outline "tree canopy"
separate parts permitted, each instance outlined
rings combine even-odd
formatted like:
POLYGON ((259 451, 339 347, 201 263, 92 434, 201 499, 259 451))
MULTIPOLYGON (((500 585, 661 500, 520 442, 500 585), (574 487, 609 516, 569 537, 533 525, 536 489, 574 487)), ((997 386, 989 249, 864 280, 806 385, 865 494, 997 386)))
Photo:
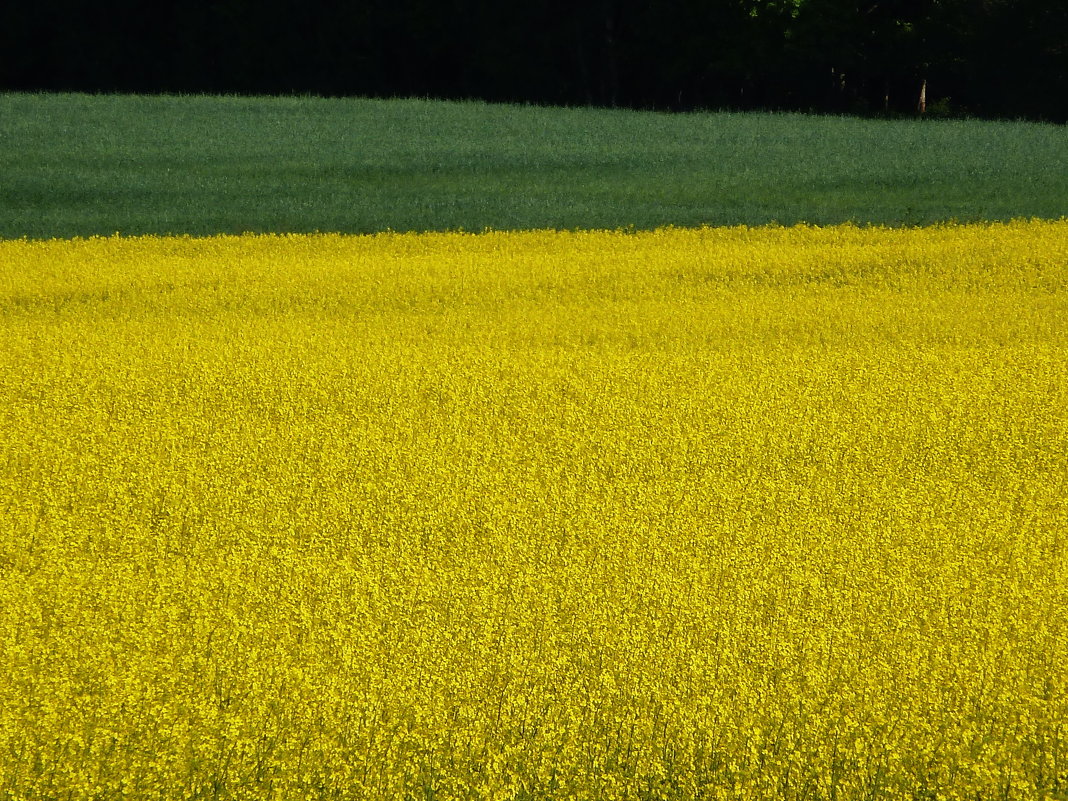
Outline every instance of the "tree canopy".
POLYGON ((412 96, 684 110, 703 108, 802 110, 840 113, 915 114, 924 88, 926 113, 1068 121, 1068 4, 1060 0, 669 0, 654 4, 632 0, 603 0, 502 3, 497 0, 367 0, 337 3, 314 0, 216 0, 199 4, 165 0, 149 6, 134 0, 44 0, 34 3, 7 3, 0 12, 0 90, 43 90, 412 96))

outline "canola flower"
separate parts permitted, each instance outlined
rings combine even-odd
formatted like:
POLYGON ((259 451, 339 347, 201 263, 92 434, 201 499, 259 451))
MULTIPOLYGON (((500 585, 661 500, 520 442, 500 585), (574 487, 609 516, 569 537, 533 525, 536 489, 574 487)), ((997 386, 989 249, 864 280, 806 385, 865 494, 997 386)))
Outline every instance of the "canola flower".
POLYGON ((1068 785, 1068 221, 894 229, 849 227, 560 232, 138 238, 0 242, 0 799, 1062 799, 1068 785))

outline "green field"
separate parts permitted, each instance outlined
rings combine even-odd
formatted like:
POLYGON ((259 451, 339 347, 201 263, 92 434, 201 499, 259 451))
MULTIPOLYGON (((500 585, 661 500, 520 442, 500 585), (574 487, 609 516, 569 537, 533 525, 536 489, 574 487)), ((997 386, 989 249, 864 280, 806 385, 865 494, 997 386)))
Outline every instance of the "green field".
POLYGON ((562 109, 416 100, 50 95, 0 94, 0 238, 44 238, 99 234, 278 232, 408 230, 655 227, 662 225, 871 222, 893 225, 1037 217, 1058 219, 1068 213, 1068 128, 1044 124, 921 120, 888 121, 778 114, 703 113, 682 115, 602 109, 562 109))

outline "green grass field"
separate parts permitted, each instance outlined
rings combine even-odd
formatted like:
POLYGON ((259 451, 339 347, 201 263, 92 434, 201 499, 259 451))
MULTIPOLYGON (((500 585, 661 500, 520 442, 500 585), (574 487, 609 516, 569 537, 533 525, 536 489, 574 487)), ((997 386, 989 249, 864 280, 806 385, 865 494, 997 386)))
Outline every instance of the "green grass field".
POLYGON ((41 238, 114 233, 209 233, 546 228, 649 228, 662 225, 871 222, 895 225, 1037 217, 1058 219, 1068 213, 1068 128, 1054 125, 933 120, 887 121, 793 115, 705 113, 682 115, 614 110, 566 109, 410 100, 50 95, 0 94, 0 238, 41 238))

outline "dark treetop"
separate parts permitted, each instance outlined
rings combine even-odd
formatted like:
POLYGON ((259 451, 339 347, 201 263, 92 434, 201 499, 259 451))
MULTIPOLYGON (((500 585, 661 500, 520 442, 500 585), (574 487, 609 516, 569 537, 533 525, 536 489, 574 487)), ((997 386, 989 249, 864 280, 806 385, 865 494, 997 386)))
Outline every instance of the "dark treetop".
POLYGON ((792 110, 842 113, 957 115, 1065 121, 1068 117, 1068 4, 1063 0, 550 0, 518 3, 495 0, 216 0, 201 2, 121 0, 15 0, 0 5, 0 90, 404 96, 685 110, 702 108, 792 110))

